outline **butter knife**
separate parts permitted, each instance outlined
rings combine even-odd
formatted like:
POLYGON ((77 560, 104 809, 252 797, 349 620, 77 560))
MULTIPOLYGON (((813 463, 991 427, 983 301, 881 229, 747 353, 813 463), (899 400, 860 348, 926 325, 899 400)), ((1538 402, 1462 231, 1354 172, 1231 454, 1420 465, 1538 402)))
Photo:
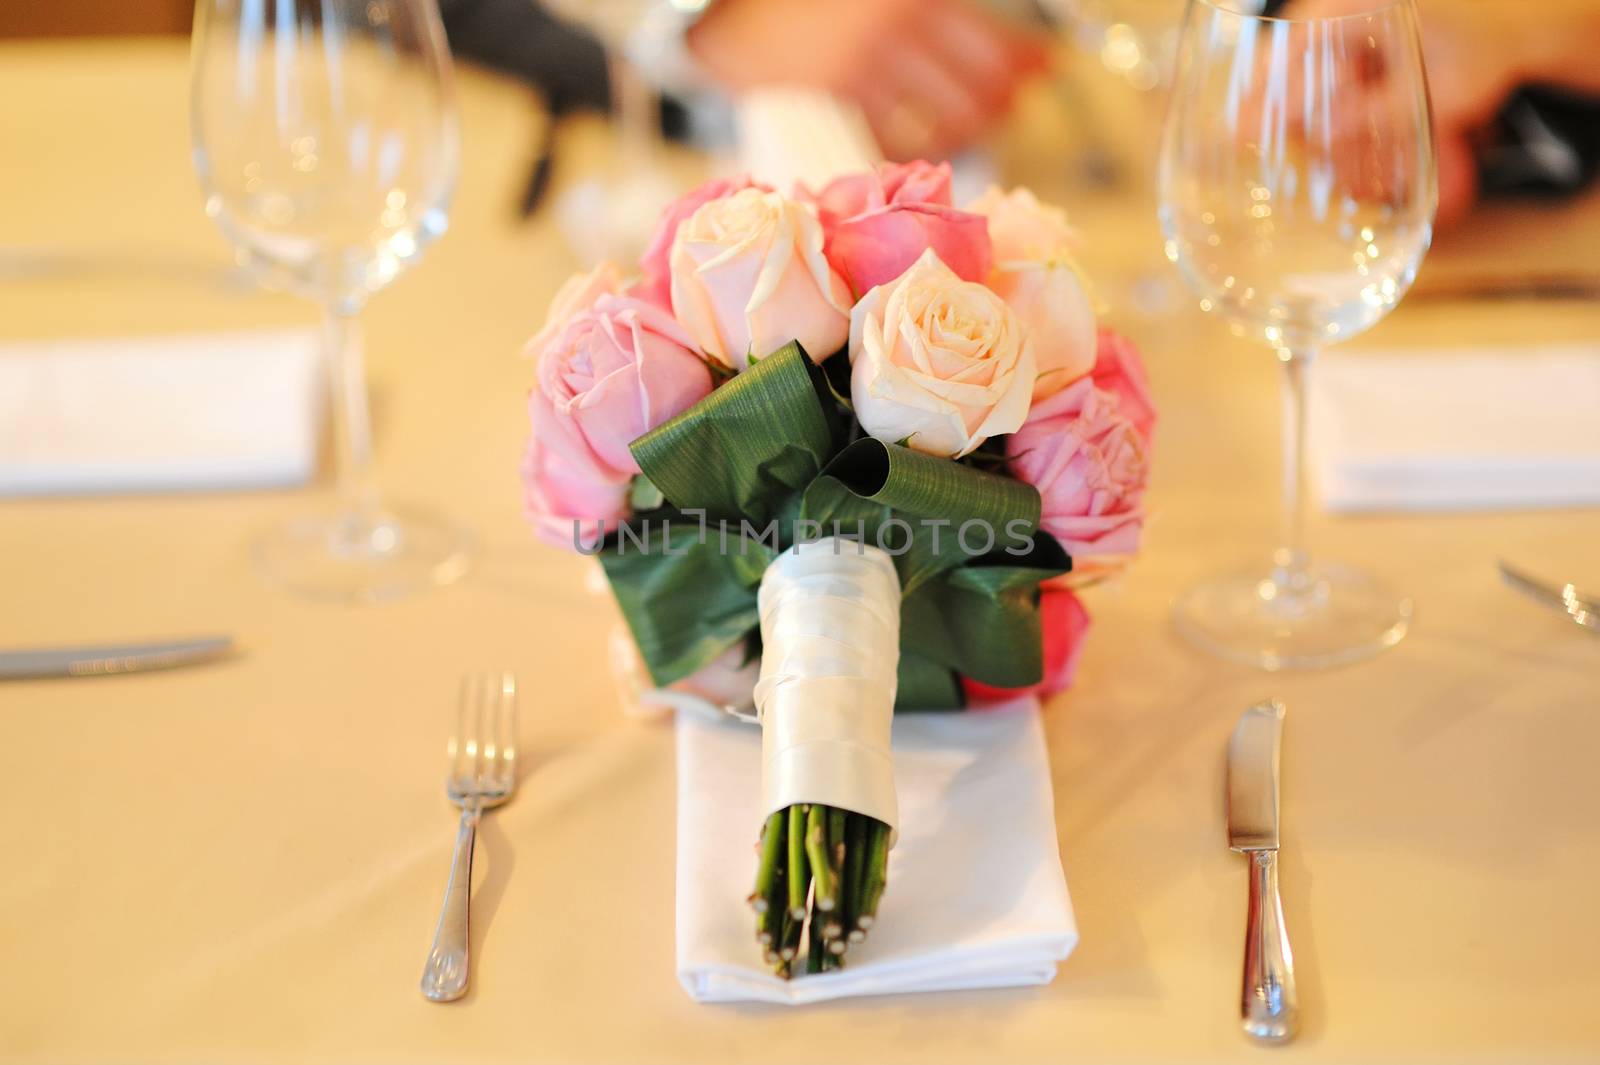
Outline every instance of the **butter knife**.
POLYGON ((1279 845, 1279 771, 1281 730, 1286 707, 1275 699, 1246 709, 1232 735, 1228 750, 1226 812, 1229 847, 1251 859, 1240 1020, 1247 1035, 1261 1042, 1280 1043, 1291 1039, 1297 1030, 1298 1006, 1291 949, 1285 926, 1279 890, 1277 860, 1279 845))
POLYGON ((210 661, 229 653, 234 647, 231 636, 207 636, 145 643, 78 647, 44 648, 0 653, 0 680, 49 677, 90 676, 174 668, 210 661))

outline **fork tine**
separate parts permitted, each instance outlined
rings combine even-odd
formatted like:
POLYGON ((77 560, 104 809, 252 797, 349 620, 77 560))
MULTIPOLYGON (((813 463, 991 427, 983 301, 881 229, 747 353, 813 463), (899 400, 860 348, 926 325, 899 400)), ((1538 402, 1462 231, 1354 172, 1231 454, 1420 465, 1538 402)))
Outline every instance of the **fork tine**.
POLYGON ((449 768, 448 785, 459 801, 474 798, 492 805, 507 798, 516 785, 516 753, 518 726, 517 688, 515 676, 509 672, 493 673, 465 673, 461 680, 456 716, 456 727, 447 745, 449 768))
POLYGON ((479 782, 486 786, 491 783, 495 774, 500 746, 498 697, 494 687, 493 677, 486 673, 481 676, 484 704, 485 722, 480 738, 482 757, 480 761, 479 782))
POLYGON ((491 746, 486 750, 482 773, 483 786, 487 789, 496 789, 499 783, 499 763, 502 746, 503 708, 501 695, 497 677, 493 674, 485 673, 483 679, 487 710, 486 735, 491 746))
POLYGON ((481 788, 483 780, 484 760, 484 742, 486 734, 487 693, 485 679, 480 675, 475 678, 474 688, 475 692, 473 722, 473 756, 470 779, 475 788, 481 788))
POLYGON ((505 723, 501 751, 502 784, 508 789, 516 784, 516 761, 518 734, 518 696, 515 677, 509 673, 502 673, 500 681, 502 699, 505 706, 505 723))
POLYGON ((471 697, 470 677, 463 676, 458 691, 455 726, 447 747, 449 781, 453 784, 458 784, 464 779, 463 774, 464 761, 468 741, 467 728, 467 715, 471 697))

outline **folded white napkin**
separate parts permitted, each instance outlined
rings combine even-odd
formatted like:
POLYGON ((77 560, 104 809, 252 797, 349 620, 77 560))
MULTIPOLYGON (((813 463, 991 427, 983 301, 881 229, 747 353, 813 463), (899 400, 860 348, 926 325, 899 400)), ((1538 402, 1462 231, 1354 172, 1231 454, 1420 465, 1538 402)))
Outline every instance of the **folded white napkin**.
POLYGON ((1511 350, 1471 349, 1415 355, 1371 352, 1327 358, 1313 369, 1309 426, 1309 462, 1328 510, 1457 510, 1600 504, 1600 345, 1511 350))
POLYGON ((894 718, 893 747, 901 823, 879 919, 865 942, 851 945, 845 969, 783 981, 763 967, 754 935, 754 915, 746 900, 755 874, 754 843, 761 827, 761 737, 756 726, 681 709, 677 716, 678 821, 677 860, 677 965, 680 983, 698 1002, 763 1001, 796 1005, 850 996, 1046 984, 1078 939, 1058 852, 1050 777, 1037 702, 1029 699, 986 712, 905 714, 894 718))
POLYGON ((321 359, 315 330, 272 331, 171 337, 33 342, 0 346, 0 496, 13 495, 170 491, 293 485, 308 481, 315 468, 321 411, 321 359))

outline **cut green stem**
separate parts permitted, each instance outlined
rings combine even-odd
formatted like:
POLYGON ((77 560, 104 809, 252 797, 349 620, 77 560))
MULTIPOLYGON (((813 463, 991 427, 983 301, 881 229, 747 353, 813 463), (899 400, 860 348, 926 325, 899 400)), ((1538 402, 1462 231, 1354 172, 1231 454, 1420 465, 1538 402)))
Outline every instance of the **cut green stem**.
POLYGON ((828 857, 836 877, 841 875, 844 862, 845 840, 845 827, 847 819, 847 811, 828 807, 828 857))
POLYGON ((860 911, 855 920, 856 927, 863 929, 869 928, 875 919, 878 904, 886 885, 888 842, 889 830, 887 825, 872 818, 869 826, 861 895, 860 911))
POLYGON ((784 852, 786 820, 781 812, 772 814, 767 820, 762 831, 760 846, 760 855, 755 885, 749 901, 759 914, 767 908, 779 869, 779 859, 784 852))
POLYGON ((810 876, 804 843, 807 814, 806 807, 799 803, 788 808, 786 837, 787 851, 787 899, 789 916, 797 922, 802 922, 805 917, 810 876))
POLYGON ((815 908, 825 912, 834 910, 838 897, 838 883, 827 850, 827 807, 812 805, 809 812, 806 836, 806 851, 811 867, 812 876, 815 886, 815 908))
POLYGON ((852 928, 861 911, 863 878, 866 843, 868 836, 867 817, 852 812, 848 817, 845 834, 845 857, 841 892, 843 899, 841 919, 846 928, 852 928))

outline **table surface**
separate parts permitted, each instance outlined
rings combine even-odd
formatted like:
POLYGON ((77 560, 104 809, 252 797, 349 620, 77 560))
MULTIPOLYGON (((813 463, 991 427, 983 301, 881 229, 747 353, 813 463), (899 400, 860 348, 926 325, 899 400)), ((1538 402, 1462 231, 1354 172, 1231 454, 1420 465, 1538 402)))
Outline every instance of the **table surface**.
MULTIPOLYGON (((46 1062, 642 1062, 1231 1061, 1251 1056, 1235 1023, 1246 869, 1223 845, 1222 749, 1240 709, 1269 692, 1286 697, 1284 896, 1305 998, 1305 1032, 1283 1061, 1593 1061, 1600 1057, 1600 908, 1593 903, 1600 866, 1600 642, 1499 586, 1494 558, 1599 577, 1600 512, 1312 518, 1315 545, 1402 583, 1419 603, 1414 633, 1383 658, 1326 673, 1272 677, 1202 657, 1172 635, 1166 605, 1183 582, 1268 549, 1275 527, 1276 405, 1273 360, 1188 308, 1165 273, 1147 194, 1061 190, 1068 147, 1041 111, 995 142, 1005 172, 1067 199, 1109 294, 1139 277, 1165 277, 1170 311, 1108 314, 1146 347, 1163 413, 1145 557, 1122 579, 1089 594, 1096 627, 1076 686, 1047 711, 1060 843, 1083 940, 1049 987, 857 1001, 803 1009, 695 1006, 676 985, 673 966, 674 778, 670 727, 624 720, 604 662, 611 607, 585 588, 586 565, 530 539, 515 478, 531 367, 516 354, 572 263, 549 213, 520 224, 512 212, 541 112, 521 88, 474 74, 462 80, 466 158, 453 232, 367 314, 380 478, 395 497, 435 503, 479 530, 485 553, 469 581, 433 596, 366 610, 306 604, 264 586, 246 551, 252 532, 328 491, 0 502, 0 647, 218 630, 237 633, 247 653, 212 667, 142 677, 5 684, 0 700, 0 1060, 46 1062), (480 841, 473 991, 451 1008, 425 1003, 415 986, 442 888, 455 823, 441 793, 442 745, 460 672, 509 667, 524 678, 527 772, 517 801, 488 819, 480 841)), ((185 44, 151 41, 0 46, 0 235, 7 245, 81 252, 79 271, 0 285, 0 339, 234 328, 306 320, 300 304, 215 283, 229 253, 202 214, 187 158, 185 44)), ((1595 264, 1600 202, 1553 210, 1501 209, 1440 240, 1423 275, 1595 264)), ((1600 306, 1415 301, 1372 332, 1373 347, 1597 337, 1600 306)), ((589 121, 562 131, 555 188, 599 172, 613 156, 605 127, 589 121)), ((666 164, 687 183, 707 164, 676 150, 666 164)), ((1148 145, 1149 115, 1127 127, 1130 145, 1148 145)))

